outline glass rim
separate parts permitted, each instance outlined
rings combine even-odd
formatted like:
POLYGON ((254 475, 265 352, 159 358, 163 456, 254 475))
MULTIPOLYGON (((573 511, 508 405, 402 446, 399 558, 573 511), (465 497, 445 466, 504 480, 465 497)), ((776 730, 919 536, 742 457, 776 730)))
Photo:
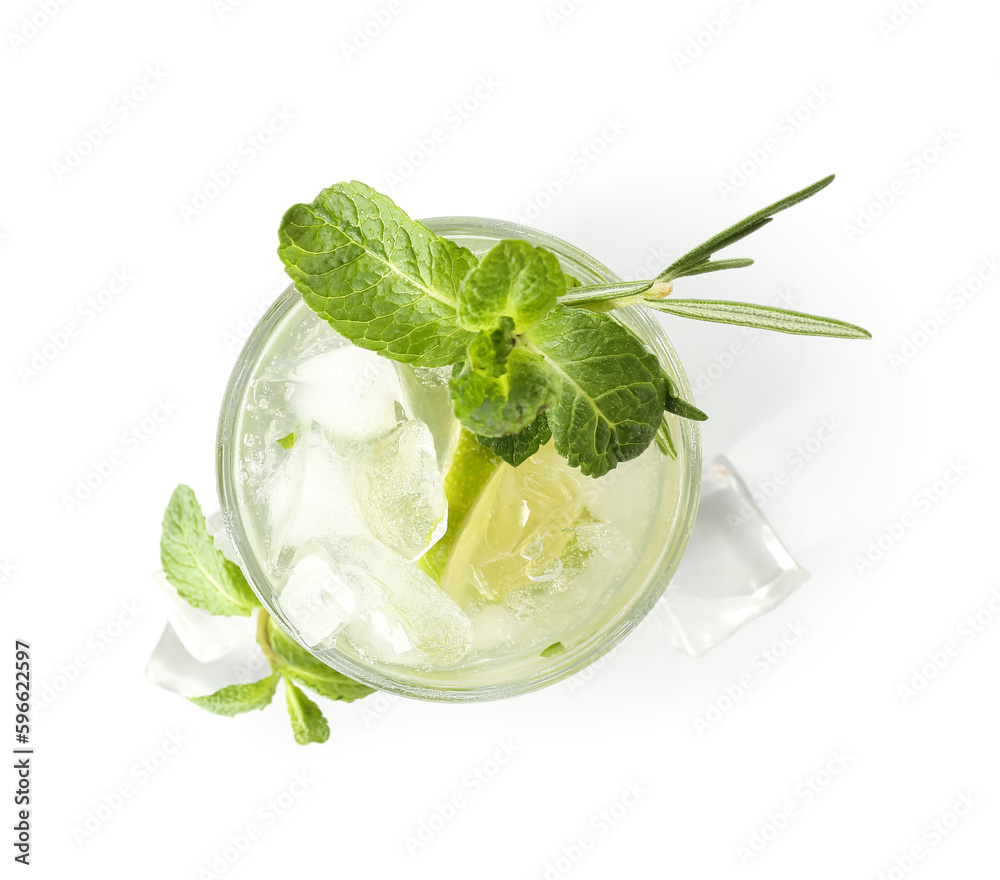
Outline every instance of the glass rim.
MULTIPOLYGON (((586 650, 557 655, 541 674, 496 682, 459 685, 414 682, 387 675, 380 664, 362 665, 335 649, 336 662, 309 649, 320 660, 350 678, 387 693, 430 701, 469 702, 506 698, 541 689, 585 669, 613 649, 629 633, 638 626, 661 597, 680 562, 697 513, 701 478, 701 451, 699 425, 691 420, 679 419, 679 489, 670 534, 663 544, 658 561, 631 602, 597 637, 586 640, 586 650)), ((300 296, 292 284, 284 289, 250 333, 240 353, 227 384, 218 422, 216 465, 217 488, 225 526, 241 568, 265 610, 282 626, 281 618, 273 612, 256 580, 269 581, 249 552, 250 543, 242 520, 232 471, 237 447, 235 428, 246 387, 260 353, 275 327, 300 296)), ((618 275, 583 250, 553 235, 514 222, 470 216, 440 216, 419 221, 444 237, 469 236, 492 240, 519 238, 553 251, 561 260, 577 263, 607 284, 623 280, 618 275)), ((658 358, 669 368, 683 397, 693 399, 690 385, 679 358, 661 324, 642 307, 632 306, 614 310, 611 314, 624 323, 638 325, 653 342, 658 358)))

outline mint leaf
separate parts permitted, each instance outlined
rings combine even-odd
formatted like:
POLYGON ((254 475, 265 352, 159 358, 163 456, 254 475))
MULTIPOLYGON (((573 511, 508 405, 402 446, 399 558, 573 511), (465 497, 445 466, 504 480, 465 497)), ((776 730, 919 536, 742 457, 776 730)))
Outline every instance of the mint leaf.
POLYGON ((490 250, 464 280, 458 294, 458 316, 461 324, 469 330, 487 330, 495 326, 503 315, 513 319, 519 333, 527 331, 541 320, 554 306, 558 297, 565 293, 566 281, 557 258, 549 251, 535 247, 524 241, 510 239, 502 241, 490 250))
POLYGON ((296 742, 303 745, 313 742, 323 743, 329 738, 329 726, 319 707, 312 701, 293 683, 289 677, 284 676, 285 683, 286 701, 293 731, 296 742))
POLYGON ((513 334, 513 321, 506 316, 499 319, 501 326, 491 331, 480 331, 470 345, 466 363, 451 379, 450 390, 454 413, 466 428, 476 434, 495 437, 518 432, 535 420, 536 416, 554 402, 559 388, 559 378, 540 355, 527 349, 513 334))
POLYGON ((161 538, 161 563, 167 580, 189 604, 213 614, 231 616, 248 616, 253 608, 259 604, 240 568, 224 556, 216 547, 207 530, 204 516, 193 491, 187 485, 179 485, 172 495, 164 515, 161 538))
POLYGON ((271 703, 280 676, 276 672, 264 679, 250 684, 240 684, 224 687, 211 695, 187 698, 193 703, 213 713, 230 717, 253 710, 259 710, 271 703))
POLYGON ((322 191, 312 203, 295 205, 285 213, 279 231, 279 254, 290 277, 308 305, 354 344, 401 362, 427 367, 445 366, 461 361, 472 334, 460 325, 456 311, 460 283, 478 262, 471 251, 439 236, 398 208, 392 200, 359 182, 339 183, 322 191))
POLYGON ((511 466, 516 467, 538 452, 540 448, 550 440, 552 435, 545 412, 539 414, 531 424, 517 433, 498 437, 476 436, 477 441, 511 466))
POLYGON ((277 440, 278 445, 287 450, 293 446, 296 440, 296 433, 293 432, 277 440))
POLYGON ((357 682, 329 667, 287 636, 278 626, 271 626, 269 630, 270 643, 275 655, 280 659, 280 672, 330 699, 350 702, 373 693, 374 689, 357 682))
POLYGON ((662 420, 665 402, 665 380, 659 362, 629 330, 605 313, 559 305, 531 332, 531 345, 541 353, 560 379, 560 394, 547 414, 557 452, 587 475, 599 478, 622 462, 636 458, 652 443, 662 420))
POLYGON ((863 328, 842 321, 779 308, 739 302, 689 299, 672 299, 645 303, 649 307, 673 315, 704 321, 746 326, 791 334, 860 339, 871 339, 871 334, 863 328))
POLYGON ((552 644, 543 650, 541 652, 540 656, 544 657, 548 657, 563 653, 564 653, 565 649, 564 645, 560 641, 552 644))

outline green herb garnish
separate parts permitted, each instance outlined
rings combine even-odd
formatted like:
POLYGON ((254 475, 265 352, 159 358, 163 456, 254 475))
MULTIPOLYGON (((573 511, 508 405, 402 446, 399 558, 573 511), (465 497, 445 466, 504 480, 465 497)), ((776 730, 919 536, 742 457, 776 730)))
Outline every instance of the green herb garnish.
POLYGON ((257 600, 240 568, 224 556, 208 533, 202 511, 192 490, 183 484, 174 491, 164 517, 161 541, 161 557, 166 577, 188 603, 214 614, 246 616, 257 610, 257 640, 272 672, 257 682, 226 686, 212 694, 189 698, 191 702, 213 713, 229 717, 263 708, 271 703, 279 681, 283 681, 295 740, 301 744, 327 741, 329 726, 320 709, 296 685, 303 685, 328 699, 349 702, 373 693, 372 689, 350 679, 321 662, 272 624, 272 620, 257 600))
POLYGON ((677 316, 808 335, 870 339, 866 330, 840 321, 753 304, 669 298, 677 279, 752 265, 749 258, 713 259, 713 255, 770 223, 774 215, 814 195, 834 180, 832 175, 753 214, 683 255, 653 280, 586 285, 563 273, 555 254, 521 240, 503 240, 479 260, 470 251, 438 235, 403 212, 389 198, 358 182, 342 183, 322 191, 312 203, 296 205, 285 214, 279 230, 279 256, 306 303, 353 343, 398 361, 424 367, 452 366, 451 395, 455 417, 501 459, 516 467, 552 437, 557 452, 585 474, 598 477, 643 453, 655 440, 666 455, 677 456, 664 413, 701 421, 706 414, 679 396, 658 361, 635 334, 607 313, 623 306, 642 305, 677 316))

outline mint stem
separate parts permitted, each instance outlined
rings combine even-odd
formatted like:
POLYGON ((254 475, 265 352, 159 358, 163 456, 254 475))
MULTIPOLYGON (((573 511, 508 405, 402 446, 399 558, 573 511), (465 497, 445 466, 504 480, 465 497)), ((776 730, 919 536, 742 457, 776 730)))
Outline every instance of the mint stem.
POLYGON ((270 641, 269 632, 270 622, 271 618, 267 611, 262 608, 258 610, 258 616, 256 636, 257 643, 260 647, 272 670, 278 673, 283 664, 274 651, 270 641))

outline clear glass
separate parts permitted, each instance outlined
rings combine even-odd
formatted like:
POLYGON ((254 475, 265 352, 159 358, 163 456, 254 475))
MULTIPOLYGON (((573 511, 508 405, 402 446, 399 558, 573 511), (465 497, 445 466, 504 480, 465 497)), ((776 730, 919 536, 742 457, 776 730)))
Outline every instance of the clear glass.
MULTIPOLYGON (((480 669, 421 669, 371 662, 340 646, 312 651, 319 659, 351 678, 381 690, 410 697, 442 701, 474 701, 509 697, 544 687, 576 673, 609 651, 641 621, 662 595, 680 561, 695 521, 701 478, 700 440, 696 422, 671 418, 671 430, 679 453, 670 487, 660 487, 658 504, 649 511, 649 533, 639 550, 639 561, 624 579, 613 600, 595 621, 589 635, 576 640, 561 653, 550 656, 516 657, 508 663, 491 663, 480 669)), ((237 362, 228 385, 219 422, 217 467, 218 487, 224 521, 238 561, 265 608, 295 638, 293 629, 273 597, 275 588, 248 535, 248 518, 238 491, 241 426, 248 385, 272 337, 281 332, 282 321, 302 302, 293 287, 289 287, 268 311, 251 334, 237 362)), ((424 222, 434 231, 482 254, 502 239, 517 238, 548 249, 558 256, 565 271, 586 284, 621 281, 612 271, 570 244, 527 227, 501 221, 478 218, 436 218, 424 222)), ((640 307, 616 309, 613 316, 643 339, 657 355, 686 399, 693 395, 679 359, 659 323, 640 307)))

